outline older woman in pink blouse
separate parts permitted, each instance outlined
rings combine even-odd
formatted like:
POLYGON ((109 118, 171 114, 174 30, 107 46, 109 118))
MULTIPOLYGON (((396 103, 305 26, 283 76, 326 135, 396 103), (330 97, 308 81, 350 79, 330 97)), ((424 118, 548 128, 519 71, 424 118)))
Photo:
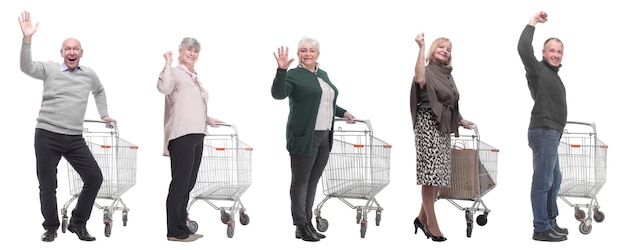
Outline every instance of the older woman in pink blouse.
POLYGON ((207 133, 207 124, 214 126, 222 121, 207 116, 208 93, 201 83, 195 70, 194 66, 198 59, 201 47, 199 42, 193 38, 187 37, 182 40, 179 47, 178 65, 172 68, 172 51, 163 54, 166 62, 159 76, 157 86, 158 90, 165 95, 164 124, 164 134, 163 155, 170 157, 171 171, 171 180, 166 203, 167 223, 167 239, 171 241, 195 241, 203 235, 192 233, 186 225, 187 217, 187 209, 190 193, 195 184, 202 157, 204 137, 207 133))

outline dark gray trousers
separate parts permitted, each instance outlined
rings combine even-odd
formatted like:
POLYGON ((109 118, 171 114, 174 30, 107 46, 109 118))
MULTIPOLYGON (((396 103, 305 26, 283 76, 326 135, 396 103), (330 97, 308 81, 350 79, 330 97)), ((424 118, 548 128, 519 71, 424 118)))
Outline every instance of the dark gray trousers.
POLYGON ((174 237, 185 238, 191 233, 186 225, 187 217, 187 208, 190 197, 190 193, 195 185, 202 158, 202 154, 204 145, 204 134, 188 134, 172 140, 168 143, 168 149, 170 153, 171 173, 171 178, 166 203, 167 229, 167 237, 174 237))
POLYGON ((329 158, 330 150, 329 131, 315 131, 314 140, 312 147, 312 154, 309 156, 301 156, 291 155, 291 171, 292 175, 290 192, 291 200, 291 208, 293 223, 295 225, 301 225, 311 221, 313 214, 312 210, 316 193, 316 189, 320 178, 329 158))

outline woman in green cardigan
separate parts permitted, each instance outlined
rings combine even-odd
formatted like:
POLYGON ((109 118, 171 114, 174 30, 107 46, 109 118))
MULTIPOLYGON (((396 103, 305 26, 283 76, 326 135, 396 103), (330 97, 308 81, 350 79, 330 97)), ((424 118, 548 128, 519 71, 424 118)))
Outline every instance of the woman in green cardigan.
POLYGON ((338 93, 337 89, 330 81, 325 71, 319 69, 317 59, 320 53, 319 44, 316 40, 304 37, 298 44, 298 53, 299 63, 297 67, 287 70, 289 66, 295 59, 288 57, 288 48, 281 47, 274 53, 278 66, 271 90, 273 98, 280 100, 289 97, 289 112, 286 130, 286 146, 291 158, 291 185, 290 189, 292 220, 296 228, 295 237, 307 241, 318 241, 326 236, 315 230, 311 222, 313 215, 312 209, 316 192, 317 185, 328 160, 332 145, 332 133, 335 116, 346 118, 353 122, 354 116, 335 104, 338 93))

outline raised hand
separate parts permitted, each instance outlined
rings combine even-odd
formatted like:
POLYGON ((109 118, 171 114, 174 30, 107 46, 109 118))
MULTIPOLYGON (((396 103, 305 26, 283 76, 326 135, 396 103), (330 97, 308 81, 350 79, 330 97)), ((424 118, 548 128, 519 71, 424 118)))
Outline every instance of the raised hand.
POLYGON ((25 41, 29 41, 32 36, 37 30, 39 24, 38 22, 33 26, 32 22, 31 21, 30 13, 28 11, 24 11, 23 13, 22 11, 21 17, 18 17, 18 21, 19 21, 24 38, 25 41))
POLYGON ((163 54, 163 55, 166 61, 166 63, 171 64, 172 60, 173 60, 173 56, 171 51, 168 51, 163 54))
POLYGON ((278 50, 278 51, 273 53, 278 65, 278 68, 283 69, 287 69, 291 63, 296 59, 293 58, 289 59, 288 56, 289 49, 286 47, 281 46, 278 50))
POLYGON ((534 17, 537 21, 537 22, 541 23, 545 23, 547 21, 547 17, 548 17, 547 13, 543 11, 539 11, 534 17))
POLYGON ((422 48, 423 48, 424 44, 425 44, 424 39, 424 33, 420 33, 416 36, 415 40, 419 47, 422 48))

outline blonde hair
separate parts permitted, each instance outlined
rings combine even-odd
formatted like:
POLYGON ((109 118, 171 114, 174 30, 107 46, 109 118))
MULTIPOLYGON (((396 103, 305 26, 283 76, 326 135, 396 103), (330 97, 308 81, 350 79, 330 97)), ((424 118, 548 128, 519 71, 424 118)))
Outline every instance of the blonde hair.
MULTIPOLYGON (((427 63, 431 61, 435 52, 436 48, 438 48, 441 44, 445 42, 449 42, 451 47, 452 47, 452 44, 449 39, 444 37, 440 37, 440 38, 435 39, 432 43, 427 53, 426 61, 427 63)), ((450 53, 447 64, 445 65, 451 66, 452 56, 452 54, 450 53)))

